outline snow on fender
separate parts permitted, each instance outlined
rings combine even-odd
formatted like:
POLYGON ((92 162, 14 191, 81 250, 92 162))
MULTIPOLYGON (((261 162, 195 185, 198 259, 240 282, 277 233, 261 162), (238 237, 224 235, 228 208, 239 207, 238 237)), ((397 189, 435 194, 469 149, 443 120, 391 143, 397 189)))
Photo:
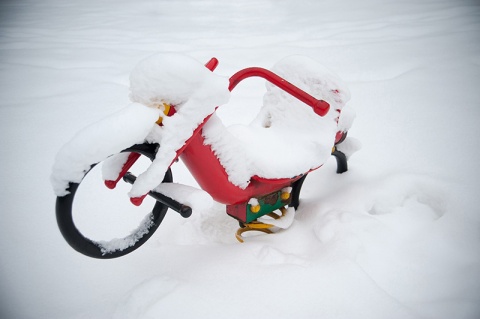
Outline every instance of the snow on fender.
POLYGON ((145 137, 149 134, 159 116, 161 110, 147 107, 138 103, 131 103, 131 104, 117 112, 101 120, 86 127, 80 131, 68 142, 63 146, 57 154, 55 160, 52 170, 51 181, 54 191, 57 196, 64 196, 68 194, 69 183, 79 183, 92 164, 100 162, 113 154, 115 154, 132 145, 143 142, 145 137))

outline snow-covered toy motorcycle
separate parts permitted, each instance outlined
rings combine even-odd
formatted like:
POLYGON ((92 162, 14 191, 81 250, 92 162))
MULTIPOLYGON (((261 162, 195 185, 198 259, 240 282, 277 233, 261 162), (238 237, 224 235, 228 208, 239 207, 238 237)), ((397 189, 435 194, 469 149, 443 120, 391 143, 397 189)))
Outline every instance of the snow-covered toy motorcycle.
POLYGON ((321 167, 332 154, 337 159, 337 174, 347 171, 347 158, 356 148, 356 142, 346 135, 354 117, 353 111, 344 105, 349 99, 349 93, 342 81, 310 58, 294 56, 282 60, 275 65, 272 71, 256 67, 243 69, 228 79, 212 73, 219 62, 213 57, 205 66, 189 57, 170 54, 158 54, 141 61, 131 73, 130 84, 132 103, 120 111, 82 130, 57 153, 51 179, 56 195, 56 217, 60 231, 70 246, 82 254, 96 258, 114 258, 130 253, 148 240, 161 223, 169 207, 185 218, 192 214, 192 208, 182 200, 185 188, 173 182, 170 166, 180 158, 200 187, 216 201, 226 205, 226 213, 239 221, 240 227, 235 236, 243 243, 242 233, 253 230, 268 233, 280 228, 286 228, 292 223, 295 210, 299 205, 300 190, 308 173, 321 167), (141 205, 145 197, 149 196, 155 199, 153 208, 137 228, 126 237, 107 241, 96 241, 88 238, 78 230, 73 218, 74 200, 85 176, 102 161, 102 179, 107 188, 114 189, 121 180, 132 185, 128 196, 134 205, 141 205), (267 89, 261 110, 254 121, 248 125, 234 125, 226 127, 215 113, 218 106, 226 104, 232 91, 238 83, 249 77, 260 77, 267 80, 267 89), (140 157, 147 157, 152 162, 138 177, 130 172, 131 168, 140 157))

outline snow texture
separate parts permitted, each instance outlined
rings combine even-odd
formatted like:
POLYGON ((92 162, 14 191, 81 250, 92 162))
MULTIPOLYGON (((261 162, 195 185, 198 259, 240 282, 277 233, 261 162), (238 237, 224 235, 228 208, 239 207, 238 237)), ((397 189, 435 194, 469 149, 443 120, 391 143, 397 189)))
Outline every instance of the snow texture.
POLYGON ((67 188, 70 182, 77 183, 81 181, 85 174, 90 169, 90 165, 97 163, 105 159, 110 155, 115 154, 132 145, 142 143, 145 137, 152 129, 160 114, 158 109, 149 108, 137 103, 133 103, 123 109, 83 129, 78 133, 67 143, 62 147, 56 156, 52 171, 51 181, 56 195, 61 196, 68 194, 67 188))
MULTIPOLYGON (((0 319, 52 319, 243 318, 264 318, 475 319, 480 317, 480 220, 479 214, 480 110, 480 7, 477 0, 400 1, 396 0, 286 1, 255 0, 233 1, 102 1, 0 1, 0 115, 1 145, 0 319), (78 254, 65 243, 55 222, 54 197, 49 181, 56 154, 78 132, 90 124, 119 112, 118 130, 95 135, 99 142, 63 153, 79 155, 70 160, 78 175, 65 177, 58 166, 58 191, 62 194, 68 180, 81 178, 86 167, 80 164, 93 161, 87 151, 107 140, 136 142, 148 135, 161 110, 129 101, 130 88, 129 75, 136 65, 156 52, 188 55, 204 64, 214 55, 221 61, 215 73, 227 78, 244 67, 257 66, 269 69, 283 58, 297 55, 308 56, 337 73, 349 87, 352 99, 348 103, 357 115, 347 138, 362 140, 362 149, 351 157, 348 172, 337 176, 333 157, 306 178, 291 227, 269 235, 258 232, 245 233, 245 244, 239 244, 233 236, 239 224, 225 214, 225 207, 214 202, 210 208, 197 209, 188 220, 169 210, 155 235, 137 251, 116 260, 96 260, 78 254), (147 125, 136 133, 126 132, 129 124, 122 115, 130 114, 147 125)), ((134 222, 128 196, 130 184, 111 192, 100 184, 77 192, 86 200, 77 202, 75 221, 91 230, 88 238, 106 240, 119 236, 105 236, 112 227, 121 227, 127 234, 151 212, 151 202, 134 222), (105 191, 110 197, 94 197, 105 191)), ((264 105, 265 81, 250 78, 234 89, 227 104, 216 110, 217 119, 227 127, 253 125, 264 105)), ((197 187, 181 161, 172 166, 175 182, 197 187)), ((114 153, 124 145, 113 145, 101 157, 114 153)))
POLYGON ((153 190, 156 191, 182 203, 191 207, 195 211, 199 211, 199 212, 207 210, 211 208, 213 204, 213 200, 211 196, 206 192, 200 189, 186 185, 175 183, 162 183, 153 190))
POLYGON ((144 219, 137 228, 132 231, 131 234, 123 238, 117 238, 106 241, 97 241, 95 242, 100 248, 103 255, 117 251, 122 251, 132 246, 145 235, 149 232, 149 228, 154 224, 153 219, 153 214, 148 214, 144 219))

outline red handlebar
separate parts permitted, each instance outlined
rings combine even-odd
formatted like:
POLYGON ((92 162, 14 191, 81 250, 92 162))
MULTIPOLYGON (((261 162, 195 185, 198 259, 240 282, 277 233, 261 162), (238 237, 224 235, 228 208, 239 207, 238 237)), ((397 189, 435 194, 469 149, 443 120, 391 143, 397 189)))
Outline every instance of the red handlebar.
POLYGON ((235 88, 238 83, 247 78, 256 76, 261 77, 275 85, 308 105, 313 108, 314 112, 322 117, 328 113, 330 107, 329 103, 323 100, 319 100, 272 72, 268 70, 258 67, 251 67, 239 71, 233 75, 230 79, 230 84, 228 89, 231 91, 235 88))
POLYGON ((206 68, 213 72, 217 66, 219 62, 215 57, 212 57, 205 65, 206 68))

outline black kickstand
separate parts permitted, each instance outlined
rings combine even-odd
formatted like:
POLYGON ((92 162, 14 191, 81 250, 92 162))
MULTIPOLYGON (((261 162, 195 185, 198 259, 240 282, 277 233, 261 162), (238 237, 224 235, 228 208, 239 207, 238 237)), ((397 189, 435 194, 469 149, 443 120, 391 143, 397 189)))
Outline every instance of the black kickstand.
POLYGON ((346 155, 342 152, 335 148, 335 149, 332 153, 332 155, 336 158, 337 164, 337 169, 336 173, 339 174, 341 174, 347 171, 348 171, 348 165, 346 155))

